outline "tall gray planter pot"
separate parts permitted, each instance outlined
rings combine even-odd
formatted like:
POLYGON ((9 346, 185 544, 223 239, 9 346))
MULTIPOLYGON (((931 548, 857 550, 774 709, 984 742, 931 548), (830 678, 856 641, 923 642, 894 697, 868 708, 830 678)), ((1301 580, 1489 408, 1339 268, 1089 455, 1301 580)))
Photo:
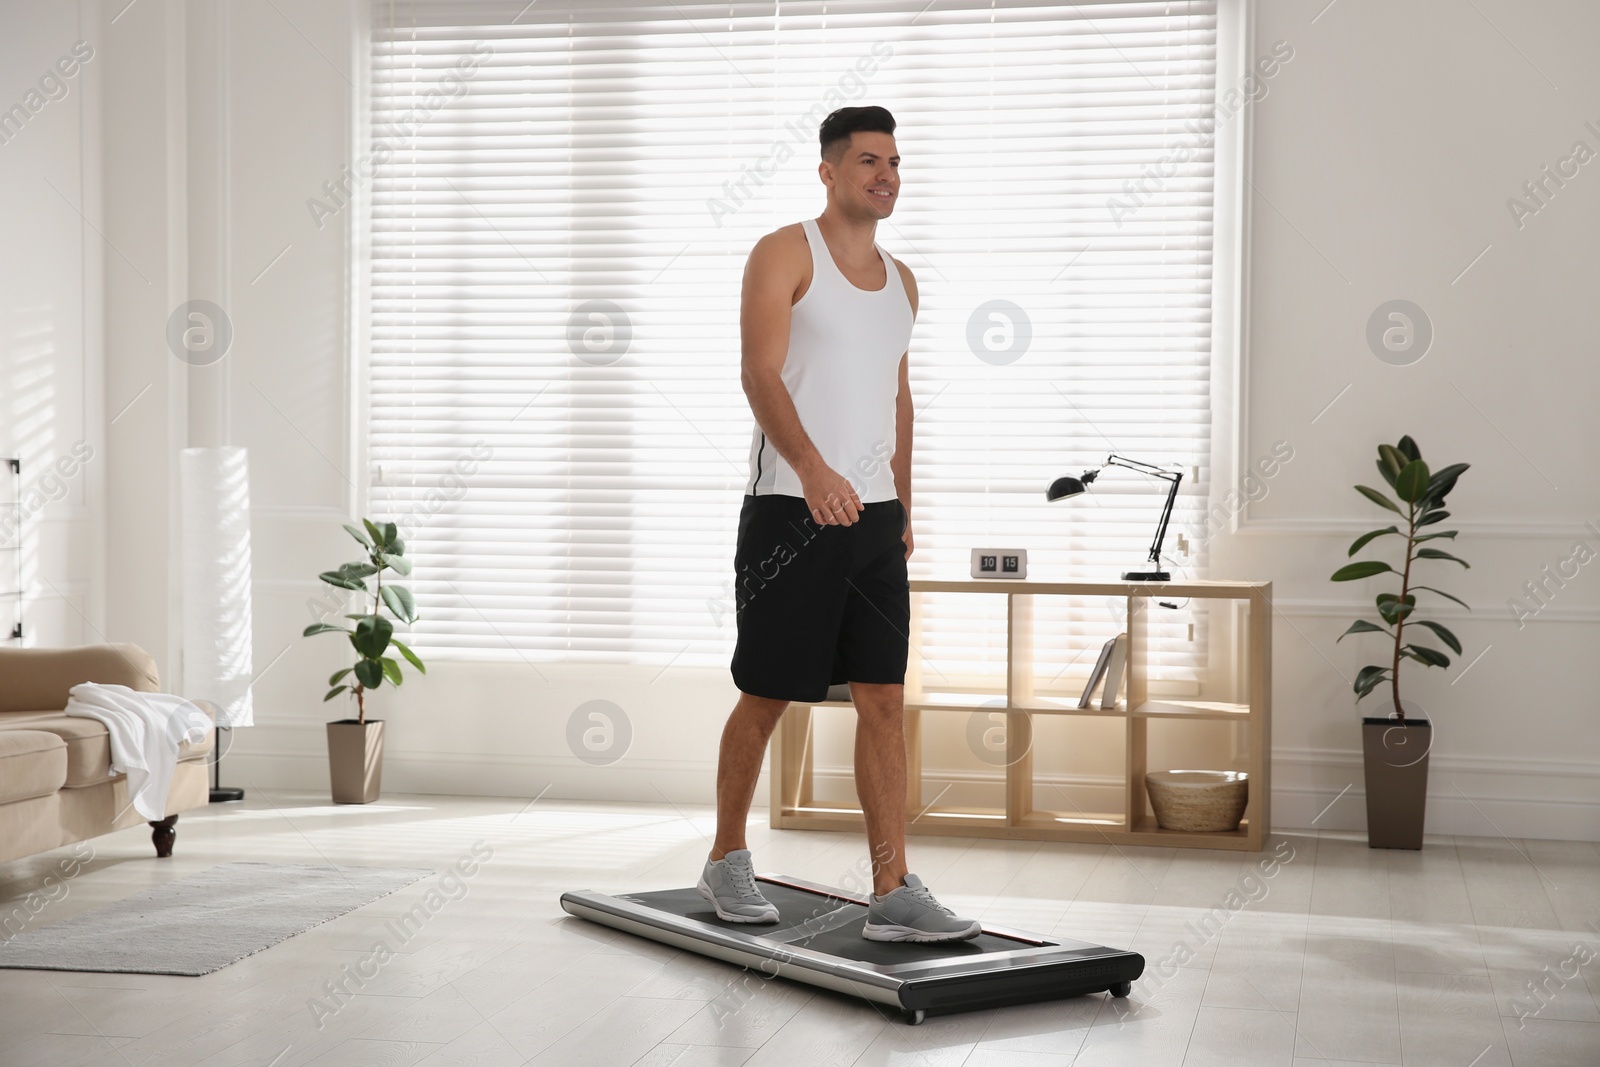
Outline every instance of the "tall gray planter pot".
POLYGON ((354 718, 326 723, 332 800, 336 803, 363 804, 375 801, 380 793, 383 749, 383 720, 368 720, 363 724, 354 718))
POLYGON ((1404 727, 1391 718, 1365 717, 1362 721, 1366 799, 1369 847, 1418 850, 1422 848, 1432 723, 1426 720, 1408 718, 1404 727))

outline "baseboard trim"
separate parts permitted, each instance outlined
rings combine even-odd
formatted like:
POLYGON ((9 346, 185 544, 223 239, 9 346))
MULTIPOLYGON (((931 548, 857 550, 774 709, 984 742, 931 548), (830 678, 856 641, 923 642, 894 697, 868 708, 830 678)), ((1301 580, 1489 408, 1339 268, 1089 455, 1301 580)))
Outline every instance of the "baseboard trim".
MULTIPOLYGON (((1323 599, 1302 599, 1278 598, 1273 601, 1273 611, 1284 616, 1306 618, 1337 618, 1349 620, 1374 614, 1370 602, 1323 599)), ((1468 621, 1499 623, 1517 622, 1520 616, 1503 602, 1498 604, 1480 606, 1478 610, 1471 611, 1449 604, 1431 603, 1428 608, 1428 617, 1468 621)), ((1528 613, 1525 622, 1529 624, 1548 623, 1600 623, 1600 608, 1578 607, 1550 604, 1533 613, 1528 613)))
MULTIPOLYGON (((1247 511, 1240 515, 1235 532, 1248 536, 1310 536, 1339 537, 1357 535, 1375 528, 1379 520, 1375 517, 1371 519, 1326 517, 1293 519, 1285 518, 1250 518, 1247 511)), ((1490 537, 1510 539, 1545 539, 1552 540, 1585 539, 1591 532, 1586 528, 1591 519, 1549 520, 1494 520, 1452 519, 1448 525, 1480 537, 1490 537)))
MULTIPOLYGON (((606 767, 578 765, 575 760, 551 757, 430 753, 386 756, 383 786, 389 792, 474 796, 543 797, 545 801, 579 800, 705 806, 714 804, 715 763, 708 761, 646 760, 626 758, 606 767)), ((1432 758, 1426 831, 1439 834, 1600 842, 1600 765, 1571 762, 1439 755, 1432 758), (1560 777, 1563 796, 1537 795, 1538 783, 1560 777), (1573 797, 1573 782, 1588 779, 1596 784, 1585 796, 1573 797), (1469 785, 1456 777, 1479 779, 1469 785)), ((1273 829, 1365 831, 1365 812, 1360 753, 1346 750, 1291 749, 1274 751, 1273 829), (1334 784, 1325 785, 1308 780, 1320 776, 1334 784)), ((221 767, 222 784, 252 789, 327 790, 328 772, 325 752, 258 751, 229 753, 221 767)), ((1120 792, 1120 776, 1052 775, 1039 778, 1041 785, 1120 792)), ((1004 779, 971 772, 944 773, 929 769, 928 780, 994 786, 1004 779)), ((847 768, 818 769, 818 784, 844 789, 851 778, 847 768)), ((765 771, 757 785, 755 807, 764 809, 769 787, 765 771)))
MULTIPOLYGON (((1543 797, 1469 797, 1452 789, 1452 783, 1442 781, 1430 772, 1430 789, 1426 803, 1426 833, 1460 836, 1545 840, 1600 841, 1600 800, 1590 801, 1543 797)), ((1334 830, 1366 832, 1365 794, 1358 777, 1352 789, 1274 785, 1272 802, 1274 830, 1334 830)))
MULTIPOLYGON (((1430 758, 1430 771, 1449 774, 1518 776, 1539 779, 1552 776, 1593 779, 1600 784, 1600 763, 1549 760, 1534 758, 1491 757, 1432 754, 1430 758)), ((1346 749, 1274 748, 1272 757, 1274 769, 1289 765, 1317 767, 1361 767, 1364 757, 1360 750, 1346 749)))

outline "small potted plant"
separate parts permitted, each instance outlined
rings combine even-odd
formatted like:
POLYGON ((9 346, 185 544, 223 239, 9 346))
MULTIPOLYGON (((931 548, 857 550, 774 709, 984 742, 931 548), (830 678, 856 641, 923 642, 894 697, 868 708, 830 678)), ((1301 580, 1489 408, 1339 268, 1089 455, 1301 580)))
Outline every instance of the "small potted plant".
POLYGON ((1449 517, 1444 502, 1468 464, 1453 464, 1433 473, 1412 438, 1404 435, 1396 445, 1379 444, 1378 469, 1398 500, 1365 485, 1355 487, 1365 498, 1405 519, 1404 523, 1364 533, 1351 544, 1349 557, 1381 538, 1394 535, 1403 539, 1402 565, 1398 570, 1385 560, 1369 559, 1347 564, 1330 576, 1336 582, 1359 580, 1381 575, 1397 575, 1400 591, 1379 593, 1375 600, 1379 621, 1356 619, 1340 637, 1369 632, 1387 635, 1390 652, 1388 664, 1363 666, 1352 685, 1358 702, 1387 683, 1393 703, 1393 717, 1364 717, 1362 723, 1369 847, 1418 849, 1422 847, 1431 723, 1423 717, 1407 718, 1401 698, 1400 679, 1402 661, 1410 659, 1429 667, 1449 667, 1450 656, 1436 648, 1416 643, 1419 626, 1459 656, 1463 647, 1455 635, 1440 623, 1416 617, 1418 592, 1437 595, 1467 607, 1459 598, 1417 581, 1417 568, 1422 563, 1452 562, 1468 568, 1469 564, 1430 542, 1457 537, 1458 530, 1429 530, 1449 517))
POLYGON ((394 522, 380 526, 363 518, 364 530, 348 523, 343 526, 366 550, 366 558, 320 574, 319 579, 337 588, 372 596, 371 612, 344 615, 355 623, 353 628, 327 622, 315 622, 304 630, 303 636, 332 632, 346 634, 357 661, 331 675, 325 702, 343 694, 354 695, 358 717, 328 722, 327 731, 332 798, 335 803, 368 803, 377 799, 381 784, 383 721, 365 718, 365 693, 389 681, 394 687, 403 684, 402 668, 389 653, 393 648, 421 673, 427 672, 418 655, 394 637, 394 624, 384 613, 383 608, 408 625, 417 620, 414 597, 406 587, 383 583, 386 570, 406 576, 413 570, 394 522), (370 589, 367 578, 375 579, 370 589))

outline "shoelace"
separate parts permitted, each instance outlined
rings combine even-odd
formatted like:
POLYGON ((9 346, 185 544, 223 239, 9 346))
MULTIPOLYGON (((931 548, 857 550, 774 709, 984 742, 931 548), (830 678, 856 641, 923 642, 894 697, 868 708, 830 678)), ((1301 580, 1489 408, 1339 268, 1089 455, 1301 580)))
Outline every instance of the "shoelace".
POLYGON ((741 898, 754 895, 758 893, 752 868, 743 864, 729 862, 724 865, 735 890, 741 898))
POLYGON ((954 915, 952 911, 939 903, 926 886, 918 886, 914 887, 906 887, 907 892, 920 902, 934 910, 949 915, 954 915))

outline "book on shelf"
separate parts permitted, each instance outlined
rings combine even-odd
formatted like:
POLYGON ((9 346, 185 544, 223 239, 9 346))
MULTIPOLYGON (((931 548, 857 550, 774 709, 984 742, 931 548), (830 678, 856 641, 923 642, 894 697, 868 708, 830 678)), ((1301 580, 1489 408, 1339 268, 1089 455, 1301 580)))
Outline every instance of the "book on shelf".
POLYGON ((1093 696, 1097 687, 1105 676, 1117 639, 1115 637, 1106 641, 1093 668, 1077 706, 1081 708, 1088 708, 1092 706, 1093 696))
POLYGON ((1102 710, 1115 710, 1117 706, 1117 698, 1127 663, 1128 643, 1128 634, 1122 633, 1113 639, 1113 645, 1105 674, 1101 705, 1102 710))

